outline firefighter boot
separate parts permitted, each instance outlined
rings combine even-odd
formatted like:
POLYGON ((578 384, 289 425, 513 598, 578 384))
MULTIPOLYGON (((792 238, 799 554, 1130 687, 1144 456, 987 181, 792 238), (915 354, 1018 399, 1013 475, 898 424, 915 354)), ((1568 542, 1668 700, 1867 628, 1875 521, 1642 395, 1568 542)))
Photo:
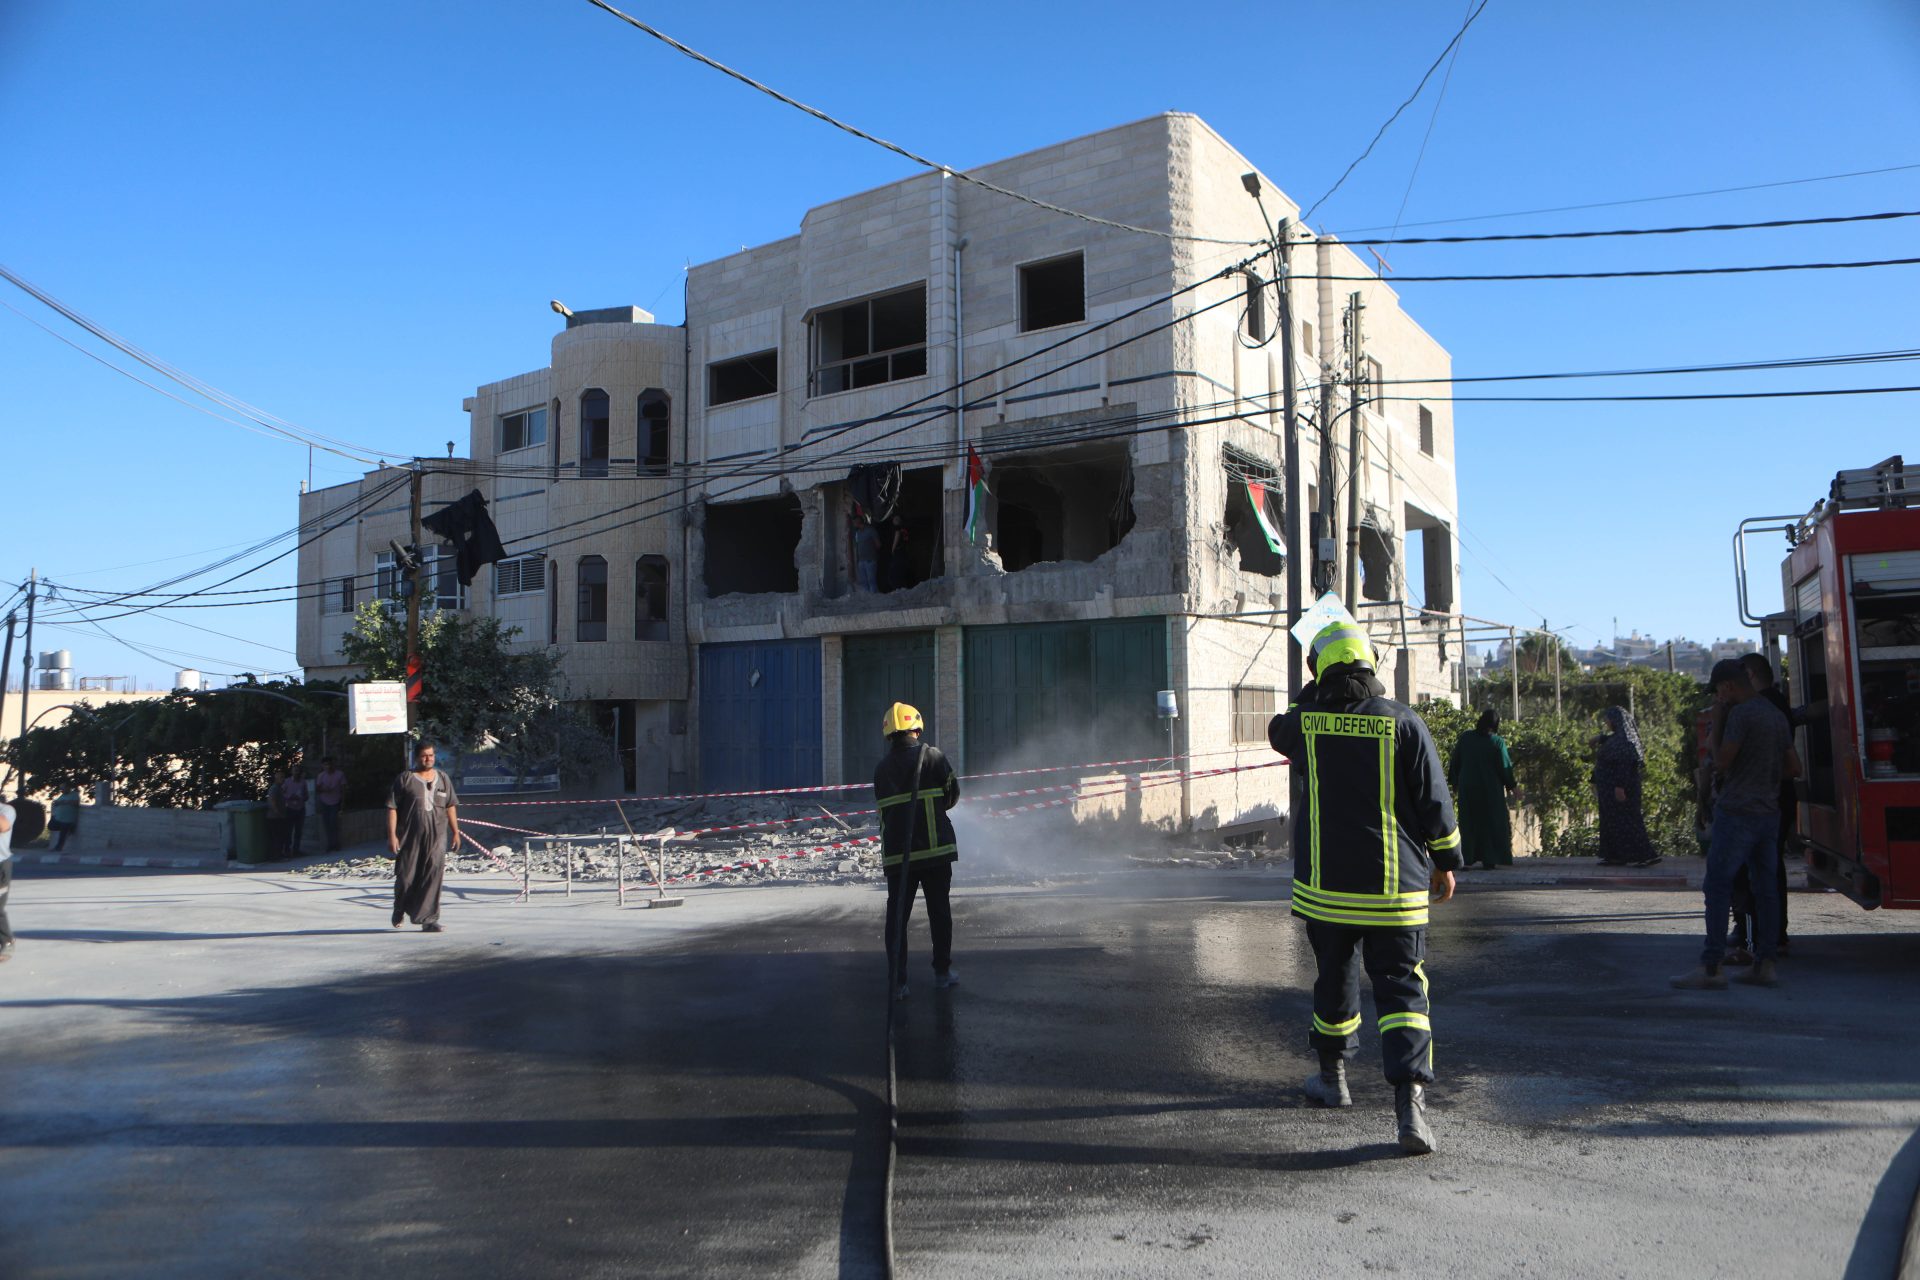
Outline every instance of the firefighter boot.
POLYGON ((1418 1083, 1403 1083, 1395 1086, 1395 1106, 1400 1147, 1408 1154, 1427 1154, 1435 1150, 1435 1140, 1426 1118, 1424 1087, 1418 1083))
POLYGON ((1336 1054, 1321 1056, 1320 1071, 1315 1075, 1308 1077, 1303 1086, 1304 1092, 1314 1102, 1329 1108, 1346 1108, 1353 1105, 1345 1078, 1344 1059, 1336 1054))

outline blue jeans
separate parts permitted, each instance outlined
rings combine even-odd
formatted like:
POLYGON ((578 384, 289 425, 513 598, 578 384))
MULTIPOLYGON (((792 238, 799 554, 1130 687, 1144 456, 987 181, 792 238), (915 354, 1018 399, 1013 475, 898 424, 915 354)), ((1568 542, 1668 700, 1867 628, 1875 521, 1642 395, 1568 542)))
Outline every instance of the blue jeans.
POLYGON ((1777 878, 1777 812, 1758 813, 1738 812, 1716 806, 1703 886, 1705 905, 1705 943, 1701 963, 1710 970, 1717 968, 1724 958, 1730 921, 1732 886, 1738 870, 1747 868, 1756 906, 1755 952, 1759 959, 1770 960, 1776 955, 1781 906, 1777 878))

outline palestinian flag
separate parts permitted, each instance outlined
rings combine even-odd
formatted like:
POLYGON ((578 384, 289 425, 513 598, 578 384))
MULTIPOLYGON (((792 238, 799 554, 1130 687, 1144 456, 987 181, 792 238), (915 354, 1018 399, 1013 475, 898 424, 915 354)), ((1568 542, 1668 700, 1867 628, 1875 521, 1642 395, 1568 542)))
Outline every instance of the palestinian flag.
POLYGON ((1246 485, 1252 511, 1270 549, 1275 555, 1284 555, 1283 543, 1268 508, 1268 491, 1262 483, 1249 480, 1246 485))
POLYGON ((966 531, 969 544, 977 544, 984 529, 984 505, 988 493, 984 466, 973 446, 969 442, 967 454, 968 509, 966 531))

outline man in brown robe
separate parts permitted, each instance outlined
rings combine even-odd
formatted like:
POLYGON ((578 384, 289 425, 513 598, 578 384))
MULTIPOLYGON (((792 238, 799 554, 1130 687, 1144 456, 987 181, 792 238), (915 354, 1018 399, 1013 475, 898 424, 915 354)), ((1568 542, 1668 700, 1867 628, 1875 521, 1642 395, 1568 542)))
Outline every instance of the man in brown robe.
POLYGON ((447 851, 459 838, 456 794, 450 778, 435 769, 435 747, 423 742, 416 749, 414 769, 400 773, 391 787, 387 803, 389 848, 396 861, 392 926, 399 929, 404 918, 411 918, 425 932, 441 932, 439 905, 447 851))

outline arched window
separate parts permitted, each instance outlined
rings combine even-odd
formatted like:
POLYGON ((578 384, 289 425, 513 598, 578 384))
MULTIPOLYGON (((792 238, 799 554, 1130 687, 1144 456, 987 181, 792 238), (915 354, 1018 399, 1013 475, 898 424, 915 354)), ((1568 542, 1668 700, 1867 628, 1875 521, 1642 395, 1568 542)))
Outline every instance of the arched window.
POLYGON ((635 573, 635 624, 634 639, 639 640, 664 641, 670 639, 668 613, 670 566, 665 556, 648 555, 638 558, 635 573))
POLYGON ((610 452, 610 399, 605 391, 595 388, 583 392, 580 398, 580 475, 585 476, 606 476, 610 452))
POLYGON ((643 473, 667 474, 671 459, 671 398, 661 389, 651 388, 641 392, 638 403, 640 468, 643 473))
POLYGON ((608 567, 604 557, 589 555, 579 559, 577 570, 577 620, 576 639, 581 642, 602 641, 607 640, 608 598, 608 567))

